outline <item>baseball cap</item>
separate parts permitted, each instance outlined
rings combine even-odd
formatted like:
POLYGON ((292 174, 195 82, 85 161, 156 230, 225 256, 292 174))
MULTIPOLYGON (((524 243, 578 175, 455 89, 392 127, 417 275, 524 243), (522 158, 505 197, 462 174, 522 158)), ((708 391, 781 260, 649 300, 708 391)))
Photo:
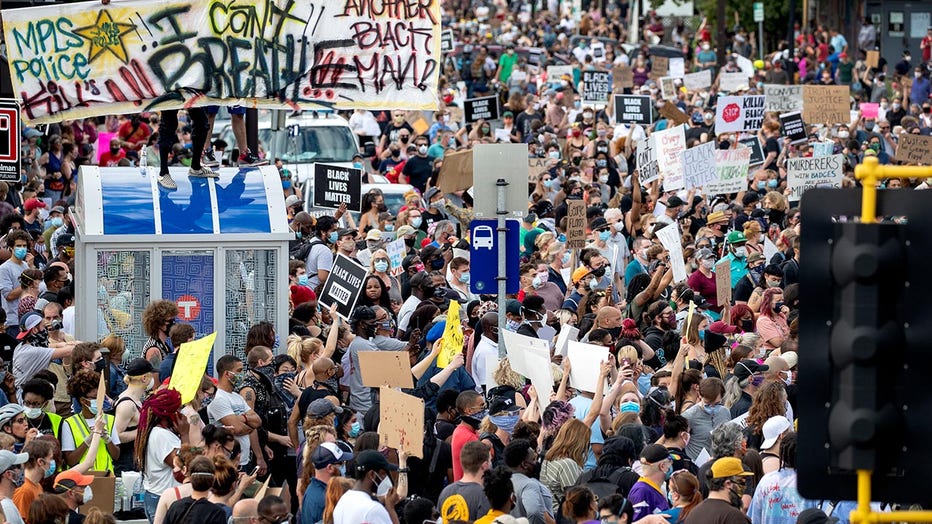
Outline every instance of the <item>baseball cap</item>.
POLYGON ((415 235, 416 231, 412 226, 405 224, 398 228, 395 235, 399 238, 410 235, 415 235))
POLYGON ((509 111, 505 111, 502 116, 505 118, 513 117, 514 116, 513 112, 509 111))
POLYGON ((329 465, 348 461, 354 459, 354 454, 350 452, 345 452, 338 446, 334 443, 330 442, 325 442, 318 445, 315 449, 312 458, 315 469, 323 469, 329 465))
POLYGON ((658 444, 652 444, 643 448, 640 455, 640 461, 651 464, 655 464, 663 460, 670 458, 670 454, 668 449, 662 445, 658 444))
POLYGON ((378 241, 382 240, 382 234, 381 230, 375 229, 370 229, 365 236, 366 240, 371 240, 378 241))
POLYGON ((285 207, 288 208, 301 204, 301 199, 296 195, 289 195, 285 200, 285 207))
POLYGON ((764 424, 762 430, 764 440, 761 445, 761 450, 771 448, 776 442, 778 438, 782 433, 791 428, 791 422, 784 416, 777 415, 769 418, 764 424))
POLYGON ((155 370, 151 363, 147 360, 143 358, 136 358, 129 362, 126 367, 126 375, 131 376, 140 376, 149 373, 154 372, 155 370))
POLYGON ((425 193, 424 194, 424 199, 428 202, 441 191, 436 187, 432 187, 428 189, 427 189, 425 193))
POLYGON ((697 252, 696 257, 699 260, 703 260, 711 258, 713 259, 716 258, 714 253, 711 249, 707 248, 702 248, 697 252))
POLYGON ((735 365, 734 372, 734 376, 740 381, 744 380, 756 373, 764 372, 769 370, 769 366, 759 364, 753 360, 747 359, 741 361, 735 365))
POLYGON ((355 238, 356 234, 356 230, 354 229, 348 228, 344 228, 339 230, 338 231, 338 238, 342 238, 346 236, 351 236, 355 238))
POLYGON ((389 463, 385 457, 382 454, 375 450, 364 450, 356 458, 356 463, 357 467, 361 472, 376 471, 380 470, 393 471, 398 470, 398 466, 389 463))
POLYGON ((16 453, 6 450, 0 450, 0 473, 4 472, 17 465, 21 465, 28 461, 29 456, 28 453, 16 453))
POLYGON ((324 398, 320 398, 311 402, 308 408, 308 415, 317 418, 324 417, 332 413, 341 414, 343 411, 341 407, 334 405, 331 401, 324 398))
POLYGON ((750 264, 764 259, 763 253, 755 252, 748 255, 747 263, 750 264))
POLYGON ((714 479, 738 476, 749 476, 754 474, 744 470, 741 460, 735 457, 724 457, 715 461, 710 468, 714 479))
POLYGON ((667 198, 666 207, 670 208, 684 206, 686 203, 680 198, 676 195, 667 198))
POLYGON ((75 235, 68 233, 66 233, 59 236, 55 244, 55 246, 59 248, 66 247, 75 247, 75 235))
POLYGON ((504 412, 508 412, 512 413, 521 410, 516 404, 513 399, 496 395, 491 401, 489 407, 489 413, 493 415, 504 412))
POLYGON ((36 209, 45 208, 47 207, 43 201, 36 198, 29 198, 24 202, 23 207, 25 211, 31 211, 36 209))
POLYGON ((726 237, 726 241, 730 244, 742 243, 746 243, 747 239, 745 235, 740 231, 731 231, 726 237))
POLYGON ((819 508, 809 508, 800 513, 797 518, 797 524, 833 524, 839 522, 839 519, 835 517, 831 517, 827 515, 819 508))
POLYGON ((58 474, 55 479, 54 487, 57 492, 62 493, 78 486, 89 486, 93 481, 95 477, 88 475, 84 475, 73 469, 70 469, 58 474))
POLYGON ((590 273, 589 269, 585 267, 578 267, 572 274, 572 280, 573 284, 577 283, 584 277, 590 273))
POLYGON ((787 363, 789 369, 795 368, 798 363, 798 354, 795 352, 790 351, 790 352, 781 353, 780 357, 787 363))
POLYGON ((738 327, 727 323, 723 321, 715 321, 709 326, 709 330, 714 333, 721 334, 737 334, 740 330, 738 327))
POLYGON ((34 311, 30 311, 20 319, 20 332, 17 336, 17 340, 21 340, 27 336, 29 331, 39 325, 44 319, 42 315, 34 311))
POLYGON ((51 214, 56 213, 64 214, 66 212, 65 211, 64 207, 60 206, 55 206, 50 209, 49 213, 51 214))
POLYGON ((522 307, 520 302, 514 299, 508 299, 506 302, 506 313, 510 313, 513 315, 520 315, 522 307))
POLYGON ((0 407, 0 427, 10 423, 15 417, 21 413, 23 413, 25 408, 21 405, 12 403, 0 407))

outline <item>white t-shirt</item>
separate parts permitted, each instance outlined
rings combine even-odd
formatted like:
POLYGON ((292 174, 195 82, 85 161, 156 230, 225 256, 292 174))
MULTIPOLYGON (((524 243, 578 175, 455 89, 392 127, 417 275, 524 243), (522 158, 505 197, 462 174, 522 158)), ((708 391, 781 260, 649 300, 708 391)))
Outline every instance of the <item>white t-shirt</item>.
POLYGON ((9 498, 3 498, 0 502, 5 519, 5 520, 11 524, 25 524, 13 501, 9 498))
MULTIPOLYGON (((231 415, 241 416, 249 410, 249 406, 239 394, 235 393, 230 393, 218 388, 213 400, 208 406, 207 410, 209 422, 213 424, 221 420, 223 417, 231 415)), ((240 466, 246 465, 249 461, 251 448, 248 434, 235 437, 239 442, 241 447, 240 466)))
POLYGON ((150 434, 146 449, 146 465, 143 477, 144 490, 156 496, 160 496, 167 489, 180 485, 173 477, 173 466, 165 464, 164 459, 173 451, 180 449, 181 445, 181 440, 175 433, 156 425, 150 434))
MULTIPOLYGON (((69 424, 63 418, 60 433, 60 438, 63 452, 74 451, 79 446, 75 444, 75 439, 69 424)), ((83 443, 85 438, 89 435, 95 424, 95 418, 90 419, 85 419, 85 424, 84 428, 88 431, 85 435, 77 437, 83 443)), ((115 423, 111 429, 110 439, 115 445, 120 443, 115 423)), ((102 441, 101 446, 106 445, 102 441)))
POLYGON ((391 519, 385 507, 374 499, 369 494, 356 490, 349 490, 342 496, 334 509, 333 518, 335 524, 357 524, 361 523, 372 524, 391 524, 391 519))

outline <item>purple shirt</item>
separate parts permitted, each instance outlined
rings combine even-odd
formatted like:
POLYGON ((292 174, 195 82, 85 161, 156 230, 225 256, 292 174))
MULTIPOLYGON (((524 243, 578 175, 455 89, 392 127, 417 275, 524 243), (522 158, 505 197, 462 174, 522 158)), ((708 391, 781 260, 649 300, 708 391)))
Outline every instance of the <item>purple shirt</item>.
POLYGON ((670 508, 668 501, 663 493, 648 480, 642 476, 632 487, 629 493, 628 498, 632 504, 634 509, 634 516, 633 521, 635 522, 649 515, 667 510, 670 508))

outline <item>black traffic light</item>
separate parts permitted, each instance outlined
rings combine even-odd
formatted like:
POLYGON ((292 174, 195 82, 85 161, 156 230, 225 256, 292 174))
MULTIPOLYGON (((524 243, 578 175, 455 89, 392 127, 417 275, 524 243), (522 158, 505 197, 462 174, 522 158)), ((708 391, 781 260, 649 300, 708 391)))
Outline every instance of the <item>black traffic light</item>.
POLYGON ((926 275, 932 272, 932 244, 928 230, 932 215, 929 197, 917 191, 881 191, 878 196, 878 216, 896 216, 873 224, 859 224, 860 191, 815 189, 806 192, 801 203, 799 366, 798 426, 799 432, 798 485, 801 494, 808 499, 856 500, 856 469, 872 470, 873 499, 894 502, 923 502, 932 499, 924 482, 932 465, 928 446, 932 439, 932 362, 932 280, 926 275))

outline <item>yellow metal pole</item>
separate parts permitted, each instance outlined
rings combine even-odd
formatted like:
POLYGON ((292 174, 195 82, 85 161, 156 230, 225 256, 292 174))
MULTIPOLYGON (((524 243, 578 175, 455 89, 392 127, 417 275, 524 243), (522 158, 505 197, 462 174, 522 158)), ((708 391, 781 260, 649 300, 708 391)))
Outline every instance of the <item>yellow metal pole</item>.
POLYGON ((877 191, 876 186, 879 180, 891 178, 932 178, 932 166, 903 166, 881 165, 876 157, 869 156, 863 159, 863 163, 856 166, 855 175, 862 185, 862 204, 861 219, 862 223, 876 223, 876 203, 877 191))

